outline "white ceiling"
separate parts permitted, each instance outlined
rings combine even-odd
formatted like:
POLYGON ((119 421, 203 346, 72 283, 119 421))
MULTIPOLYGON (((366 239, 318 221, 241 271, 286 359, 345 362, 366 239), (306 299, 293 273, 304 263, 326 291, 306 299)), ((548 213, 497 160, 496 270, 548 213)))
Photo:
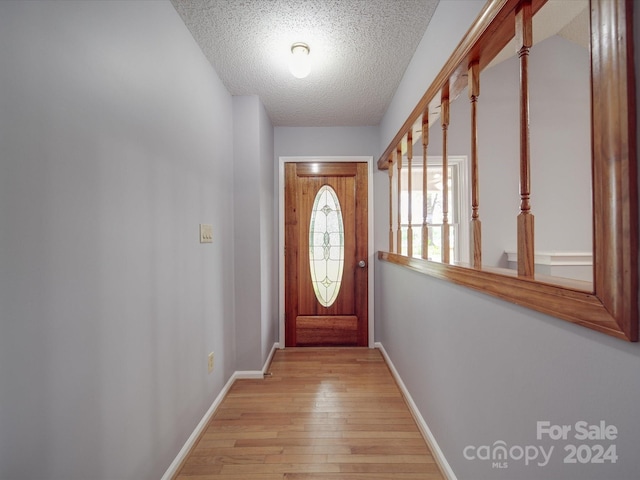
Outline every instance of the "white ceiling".
POLYGON ((431 18, 439 0, 171 0, 195 39, 232 95, 259 95, 274 126, 357 126, 378 125, 431 18), (311 74, 305 79, 293 78, 287 64, 293 42, 306 42, 310 47, 311 74))

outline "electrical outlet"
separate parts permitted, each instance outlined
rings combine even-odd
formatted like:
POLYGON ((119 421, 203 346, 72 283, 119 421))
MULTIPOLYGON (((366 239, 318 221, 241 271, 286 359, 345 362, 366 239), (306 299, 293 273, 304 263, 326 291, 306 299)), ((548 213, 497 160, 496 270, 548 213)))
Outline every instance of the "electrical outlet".
POLYGON ((200 243, 212 243, 213 239, 213 226, 210 224, 200 224, 200 243))
POLYGON ((214 354, 212 351, 208 356, 208 371, 209 373, 213 372, 214 366, 214 354))

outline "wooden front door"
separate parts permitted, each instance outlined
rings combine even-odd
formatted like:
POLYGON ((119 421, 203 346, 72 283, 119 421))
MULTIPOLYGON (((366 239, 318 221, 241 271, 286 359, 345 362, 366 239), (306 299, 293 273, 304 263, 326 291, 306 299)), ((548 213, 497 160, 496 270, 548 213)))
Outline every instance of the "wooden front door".
POLYGON ((366 163, 285 163, 285 346, 316 346, 321 345, 368 346, 368 184, 366 163))

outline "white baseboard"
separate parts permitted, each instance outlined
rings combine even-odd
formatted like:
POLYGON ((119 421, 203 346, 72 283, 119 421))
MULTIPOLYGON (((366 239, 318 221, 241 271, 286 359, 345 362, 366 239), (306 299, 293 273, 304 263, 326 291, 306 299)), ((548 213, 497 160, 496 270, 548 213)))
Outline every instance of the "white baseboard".
POLYGON ((238 379, 263 379, 275 352, 279 347, 279 343, 275 342, 269 355, 261 371, 238 371, 234 372, 224 386, 192 433, 189 437, 180 451, 161 478, 161 480, 171 480, 176 474, 182 463, 204 430, 222 401, 229 391, 234 382, 238 379))
POLYGON ((236 375, 234 372, 216 398, 210 407, 187 440, 182 448, 162 477, 161 480, 171 480, 176 474, 182 463, 209 422, 218 407, 232 386, 236 379, 236 375))
POLYGON ((235 371, 234 375, 236 379, 262 379, 267 371, 274 355, 276 350, 280 348, 279 342, 274 343, 270 352, 263 366, 262 370, 258 371, 235 371))
POLYGON ((445 476, 449 480, 457 480, 456 476, 444 455, 422 415, 392 362, 384 347, 380 342, 376 342, 375 347, 379 349, 385 360, 403 395, 416 422, 421 433, 429 447, 436 462, 445 476))
POLYGON ((263 366, 262 373, 263 375, 267 373, 268 373, 269 368, 274 355, 276 351, 276 350, 280 349, 280 344, 276 341, 273 345, 271 350, 263 366))

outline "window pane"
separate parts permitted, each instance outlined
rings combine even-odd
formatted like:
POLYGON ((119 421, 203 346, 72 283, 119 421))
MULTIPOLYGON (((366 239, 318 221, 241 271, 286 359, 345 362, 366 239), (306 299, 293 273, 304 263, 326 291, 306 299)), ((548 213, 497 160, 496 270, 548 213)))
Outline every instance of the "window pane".
POLYGON ((340 288, 344 264, 344 236, 343 219, 339 201, 336 192, 328 185, 323 185, 316 195, 312 209, 309 233, 309 257, 311 278, 315 294, 319 303, 325 307, 331 306, 337 298, 340 288))
MULTIPOLYGON (((426 211, 428 230, 428 260, 442 262, 442 254, 443 191, 442 164, 429 163, 427 170, 427 194, 426 211)), ((412 166, 412 190, 411 195, 412 203, 413 257, 422 257, 422 233, 423 213, 422 180, 423 170, 421 162, 412 166)), ((459 189, 459 174, 457 165, 450 165, 448 169, 449 197, 449 208, 448 217, 450 228, 450 258, 451 262, 457 261, 458 225, 460 220, 459 189)), ((409 217, 408 206, 408 168, 403 168, 401 172, 403 189, 401 193, 402 237, 401 254, 407 255, 407 234, 409 217)))

